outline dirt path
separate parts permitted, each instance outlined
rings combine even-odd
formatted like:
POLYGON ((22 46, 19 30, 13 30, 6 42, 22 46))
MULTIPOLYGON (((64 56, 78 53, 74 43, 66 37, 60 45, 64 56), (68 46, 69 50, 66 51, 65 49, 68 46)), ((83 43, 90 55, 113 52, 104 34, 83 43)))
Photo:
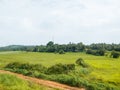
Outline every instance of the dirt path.
POLYGON ((25 76, 21 74, 14 73, 9 71, 0 70, 0 73, 5 73, 15 75, 20 78, 30 81, 37 83, 41 85, 42 85, 53 88, 65 90, 86 90, 83 88, 79 88, 73 87, 66 85, 55 82, 41 79, 39 79, 31 77, 25 76))

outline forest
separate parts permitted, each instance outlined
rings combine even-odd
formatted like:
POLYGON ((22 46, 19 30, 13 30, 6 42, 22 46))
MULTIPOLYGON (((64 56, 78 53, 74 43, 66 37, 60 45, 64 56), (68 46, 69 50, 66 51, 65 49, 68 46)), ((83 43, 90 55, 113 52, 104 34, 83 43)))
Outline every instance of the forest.
POLYGON ((22 45, 13 45, 2 47, 0 47, 0 51, 24 51, 39 52, 60 52, 58 51, 63 50, 65 52, 82 52, 88 50, 103 50, 112 51, 116 51, 120 52, 120 44, 116 44, 112 43, 113 44, 99 43, 95 43, 88 45, 83 44, 82 42, 78 43, 71 43, 71 42, 67 44, 57 44, 52 41, 50 41, 45 45, 28 46, 22 45))
POLYGON ((106 55, 106 52, 111 51, 112 51, 110 57, 117 58, 120 56, 119 51, 120 53, 120 44, 116 44, 112 43, 113 44, 99 43, 95 43, 88 45, 83 44, 82 42, 78 43, 71 43, 71 42, 68 44, 57 44, 52 41, 50 41, 45 45, 40 45, 32 46, 16 45, 12 45, 4 47, 0 47, 0 51, 20 51, 35 52, 47 52, 54 53, 65 54, 67 52, 85 52, 86 54, 90 54, 98 56, 102 56, 106 55))

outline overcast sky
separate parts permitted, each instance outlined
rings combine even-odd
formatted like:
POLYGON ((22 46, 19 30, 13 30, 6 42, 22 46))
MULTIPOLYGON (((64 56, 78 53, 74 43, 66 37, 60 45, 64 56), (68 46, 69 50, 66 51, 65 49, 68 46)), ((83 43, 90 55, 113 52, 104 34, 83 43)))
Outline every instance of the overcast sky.
POLYGON ((54 40, 54 42, 59 43, 66 43, 73 42, 75 43, 82 42, 86 44, 95 43, 105 42, 108 43, 120 43, 120 0, 0 0, 0 46, 17 44, 30 45, 34 45, 45 44, 49 41, 54 40))

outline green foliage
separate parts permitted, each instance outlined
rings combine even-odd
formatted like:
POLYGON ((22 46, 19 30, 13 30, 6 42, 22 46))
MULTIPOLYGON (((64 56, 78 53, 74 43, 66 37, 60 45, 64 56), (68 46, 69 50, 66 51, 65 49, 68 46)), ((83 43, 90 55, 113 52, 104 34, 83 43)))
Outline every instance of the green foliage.
POLYGON ((105 54, 105 50, 97 50, 96 53, 97 54, 100 56, 104 56, 105 54))
POLYGON ((47 46, 53 46, 54 44, 54 42, 53 41, 49 41, 47 44, 47 46))
POLYGON ((0 51, 32 51, 34 48, 34 46, 30 46, 18 45, 8 45, 10 46, 0 47, 0 51))
POLYGON ((75 84, 75 80, 72 76, 64 74, 61 74, 57 75, 52 75, 50 78, 50 80, 52 80, 65 84, 71 85, 72 86, 76 86, 76 84, 73 85, 74 82, 75 84))
POLYGON ((27 51, 31 52, 29 51, 38 52, 59 52, 61 49, 65 51, 66 52, 84 52, 86 49, 95 50, 95 51, 98 50, 97 52, 98 53, 93 55, 99 55, 103 56, 104 55, 104 50, 109 51, 114 51, 112 50, 116 51, 120 51, 120 44, 112 44, 100 43, 96 43, 95 45, 95 43, 88 45, 83 44, 82 42, 75 44, 76 43, 71 43, 71 42, 67 44, 54 44, 54 43, 53 41, 49 41, 46 45, 32 46, 16 45, 12 45, 4 47, 0 47, 0 51, 25 51, 29 52, 27 51), (103 51, 101 51, 102 49, 103 51))
MULTIPOLYGON (((73 64, 57 64, 52 66, 48 68, 46 72, 43 72, 44 70, 40 72, 39 70, 42 70, 43 68, 43 66, 39 65, 22 64, 18 63, 20 64, 13 63, 13 66, 12 63, 9 64, 5 67, 8 68, 13 69, 14 72, 21 73, 25 75, 39 78, 47 79, 56 81, 62 83, 67 84, 72 86, 83 87, 84 87, 89 90, 114 90, 115 87, 109 86, 108 85, 108 84, 96 82, 94 83, 95 82, 90 82, 80 77, 78 72, 74 71, 75 72, 70 72, 71 71, 75 70, 75 65, 73 64), (12 65, 12 67, 7 67, 11 65, 12 65), (42 69, 38 69, 38 68, 42 68, 42 69), (69 72, 69 74, 67 73, 69 72), (18 66, 15 66, 16 65, 18 66), (48 74, 50 75, 47 75, 48 74)), ((82 58, 79 58, 76 62, 77 64, 84 65, 84 62, 82 58)), ((89 74, 88 72, 87 70, 87 73, 85 69, 81 69, 83 74, 85 75, 89 74)))
POLYGON ((50 89, 51 90, 56 90, 54 89, 51 88, 51 89, 48 87, 40 85, 38 85, 34 83, 23 80, 13 75, 7 74, 0 74, 0 90, 46 90, 50 89))
POLYGON ((105 50, 92 50, 88 49, 86 52, 86 54, 90 54, 98 56, 104 56, 105 54, 105 50))
POLYGON ((47 73, 50 74, 58 74, 67 73, 72 70, 75 70, 75 65, 73 64, 63 64, 59 63, 61 64, 56 64, 48 68, 47 73))
POLYGON ((17 62, 12 62, 14 63, 10 63, 5 66, 5 68, 13 69, 14 70, 19 73, 27 74, 30 74, 32 70, 33 71, 38 71, 43 73, 46 72, 47 68, 40 64, 30 64, 26 63, 22 64, 17 62), (27 73, 27 72, 28 72, 29 73, 27 73))
POLYGON ((83 67, 88 67, 88 66, 84 61, 82 58, 80 58, 76 60, 76 64, 77 64, 83 67))
POLYGON ((25 75, 32 76, 37 76, 33 74, 35 73, 39 73, 37 72, 41 73, 54 74, 58 74, 67 73, 71 71, 71 70, 75 70, 75 65, 73 64, 57 64, 52 66, 47 69, 47 68, 40 64, 34 64, 36 65, 26 63, 22 64, 14 62, 9 64, 8 64, 4 67, 8 69, 12 69, 14 72, 21 73, 25 75))
POLYGON ((20 64, 19 62, 12 62, 14 63, 10 63, 5 66, 5 68, 7 68, 14 69, 19 68, 20 64))
POLYGON ((117 90, 117 88, 113 86, 108 84, 108 83, 94 82, 93 81, 91 82, 88 81, 79 76, 74 75, 60 74, 58 75, 52 75, 48 78, 51 80, 66 84, 73 86, 86 88, 86 90, 117 90))
POLYGON ((64 50, 60 50, 59 53, 60 54, 65 54, 64 50))
POLYGON ((37 45, 35 48, 34 46, 33 52, 39 52, 39 47, 37 45))
MULTIPOLYGON (((27 52, 29 53, 23 52, 5 52, 4 55, 1 51, 0 56, 0 67, 2 67, 9 63, 14 62, 27 63, 28 61, 30 65, 42 64, 43 65, 46 67, 50 67, 58 63, 66 64, 75 63, 75 60, 80 57, 84 59, 84 62, 91 66, 88 68, 79 67, 79 65, 77 65, 75 66, 75 70, 71 70, 69 73, 57 74, 57 75, 53 73, 54 74, 47 74, 43 72, 37 70, 15 69, 11 70, 28 75, 34 77, 46 79, 52 80, 52 79, 59 82, 64 82, 65 79, 65 84, 66 83, 70 83, 70 85, 82 87, 91 88, 93 89, 94 88, 97 90, 120 90, 120 58, 117 59, 105 57, 103 56, 95 56, 83 53, 67 53, 63 55, 56 54, 52 53, 43 53, 27 52), (71 81, 73 82, 69 82, 69 81, 71 81), (61 78, 60 80, 58 79, 61 78), (65 78, 64 77, 65 74, 65 78), (72 80, 73 78, 73 81, 72 80)), ((5 88, 4 90, 6 90, 5 88)))
POLYGON ((113 51, 111 53, 111 57, 114 58, 119 58, 120 54, 119 52, 113 51))

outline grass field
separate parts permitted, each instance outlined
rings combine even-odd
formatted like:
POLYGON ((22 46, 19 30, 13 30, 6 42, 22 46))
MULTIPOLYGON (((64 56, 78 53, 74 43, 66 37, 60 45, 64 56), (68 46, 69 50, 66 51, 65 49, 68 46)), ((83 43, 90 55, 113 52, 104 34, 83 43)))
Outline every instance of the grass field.
POLYGON ((29 81, 23 80, 13 75, 5 74, 0 74, 0 90, 55 90, 57 89, 53 89, 42 85, 38 85, 34 83, 29 81))
MULTIPOLYGON (((116 59, 111 58, 104 56, 96 56, 90 55, 83 53, 68 53, 60 55, 61 54, 47 53, 42 53, 26 52, 1 52, 0 55, 0 66, 1 68, 5 66, 7 64, 11 62, 19 62, 23 63, 38 64, 38 63, 43 65, 47 67, 48 67, 57 63, 64 63, 62 64, 70 63, 72 63, 70 64, 75 63, 76 60, 81 57, 82 58, 86 61, 85 62, 89 64, 91 69, 90 73, 86 74, 88 75, 86 75, 82 77, 90 81, 94 81, 98 80, 104 82, 108 82, 113 85, 117 85, 117 86, 120 90, 120 58, 116 59)), ((76 70, 80 70, 78 66, 76 69, 76 70)))

